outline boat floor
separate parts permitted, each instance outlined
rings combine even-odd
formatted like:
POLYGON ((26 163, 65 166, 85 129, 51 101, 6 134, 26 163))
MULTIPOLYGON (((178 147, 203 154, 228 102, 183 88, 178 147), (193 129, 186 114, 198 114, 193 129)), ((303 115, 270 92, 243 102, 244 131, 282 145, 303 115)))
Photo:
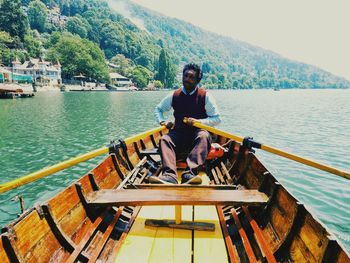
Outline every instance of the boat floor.
MULTIPOLYGON (((122 245, 117 257, 114 262, 196 262, 228 262, 228 258, 225 244, 215 206, 182 206, 182 219, 188 221, 195 221, 206 222, 215 224, 215 231, 205 231, 176 229, 165 227, 157 227, 145 226, 146 219, 175 219, 175 206, 144 206, 141 209, 134 223, 122 245)), ((204 184, 209 184, 209 179, 205 173, 200 173, 204 184)))

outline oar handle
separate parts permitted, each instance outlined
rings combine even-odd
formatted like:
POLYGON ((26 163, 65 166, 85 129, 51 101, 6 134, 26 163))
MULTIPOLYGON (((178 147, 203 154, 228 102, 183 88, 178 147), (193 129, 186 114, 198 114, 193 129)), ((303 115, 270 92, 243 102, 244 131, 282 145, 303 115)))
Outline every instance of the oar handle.
POLYGON ((348 179, 350 179, 350 174, 346 172, 323 164, 303 157, 292 154, 267 145, 262 144, 261 147, 262 150, 275 154, 300 163, 319 169, 348 179))
MULTIPOLYGON (((331 167, 309 159, 295 155, 267 145, 261 144, 260 149, 286 158, 318 169, 337 175, 350 180, 350 173, 331 167)), ((234 140, 238 142, 242 143, 245 137, 238 136, 207 125, 202 124, 198 121, 192 122, 192 126, 202 129, 204 129, 215 134, 234 140)), ((184 119, 184 122, 188 121, 184 119)))
POLYGON ((29 174, 21 177, 17 179, 11 181, 0 185, 0 193, 2 193, 18 187, 23 185, 37 180, 52 174, 70 167, 81 162, 86 161, 90 159, 100 155, 108 152, 109 148, 107 146, 102 148, 98 149, 85 154, 81 155, 51 166, 29 174))
MULTIPOLYGON (((103 147, 92 151, 54 165, 40 170, 29 174, 19 178, 3 184, 0 184, 0 193, 2 193, 34 181, 52 174, 70 167, 77 164, 88 160, 98 156, 109 152, 109 147, 103 147)), ((163 126, 162 127, 158 127, 125 139, 124 141, 126 145, 137 141, 157 132, 167 129, 163 126)))

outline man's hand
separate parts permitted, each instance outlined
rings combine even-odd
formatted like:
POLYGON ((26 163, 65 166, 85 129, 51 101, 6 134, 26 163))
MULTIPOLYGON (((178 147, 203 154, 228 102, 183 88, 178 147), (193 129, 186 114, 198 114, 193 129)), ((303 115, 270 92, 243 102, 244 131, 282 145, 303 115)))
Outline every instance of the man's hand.
POLYGON ((186 121, 185 121, 187 125, 188 125, 192 126, 194 123, 195 122, 199 122, 199 120, 194 118, 188 117, 190 118, 186 118, 186 121))
POLYGON ((168 121, 170 122, 163 121, 161 122, 160 123, 161 126, 166 126, 166 128, 170 130, 171 129, 173 128, 174 124, 175 123, 168 121))

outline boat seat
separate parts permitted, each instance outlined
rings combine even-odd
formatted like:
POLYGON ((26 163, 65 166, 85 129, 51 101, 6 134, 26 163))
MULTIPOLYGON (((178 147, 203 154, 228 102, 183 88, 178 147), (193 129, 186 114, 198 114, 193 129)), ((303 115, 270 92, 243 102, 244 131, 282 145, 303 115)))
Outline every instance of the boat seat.
POLYGON ((268 201, 267 195, 256 190, 230 190, 216 189, 214 187, 187 186, 183 187, 175 185, 165 188, 155 186, 155 188, 143 189, 100 190, 88 194, 86 197, 87 204, 97 206, 124 206, 128 205, 133 206, 176 205, 224 205, 243 206, 241 205, 258 206, 265 203, 268 201))
MULTIPOLYGON (((226 151, 226 149, 219 144, 217 143, 212 143, 207 157, 206 160, 212 160, 223 156, 226 151)), ((160 155, 160 152, 158 146, 157 148, 147 149, 140 151, 141 158, 145 156, 149 158, 153 159, 152 156, 155 155, 160 155)), ((182 152, 177 154, 177 167, 180 168, 186 168, 187 164, 186 165, 186 160, 188 153, 189 152, 182 152)))

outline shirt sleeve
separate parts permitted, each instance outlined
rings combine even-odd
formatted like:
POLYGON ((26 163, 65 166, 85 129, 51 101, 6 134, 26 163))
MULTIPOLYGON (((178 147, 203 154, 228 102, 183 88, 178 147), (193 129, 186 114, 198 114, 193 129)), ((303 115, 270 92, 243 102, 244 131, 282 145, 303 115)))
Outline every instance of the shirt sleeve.
POLYGON ((208 116, 208 117, 204 119, 200 119, 200 122, 203 124, 211 126, 215 126, 219 124, 221 121, 220 114, 218 108, 216 104, 215 98, 208 92, 206 94, 205 109, 208 116))
POLYGON ((155 111, 154 111, 156 118, 158 122, 159 123, 163 121, 166 121, 166 119, 164 116, 164 112, 170 111, 171 107, 172 107, 172 103, 173 93, 170 93, 155 107, 155 111))

